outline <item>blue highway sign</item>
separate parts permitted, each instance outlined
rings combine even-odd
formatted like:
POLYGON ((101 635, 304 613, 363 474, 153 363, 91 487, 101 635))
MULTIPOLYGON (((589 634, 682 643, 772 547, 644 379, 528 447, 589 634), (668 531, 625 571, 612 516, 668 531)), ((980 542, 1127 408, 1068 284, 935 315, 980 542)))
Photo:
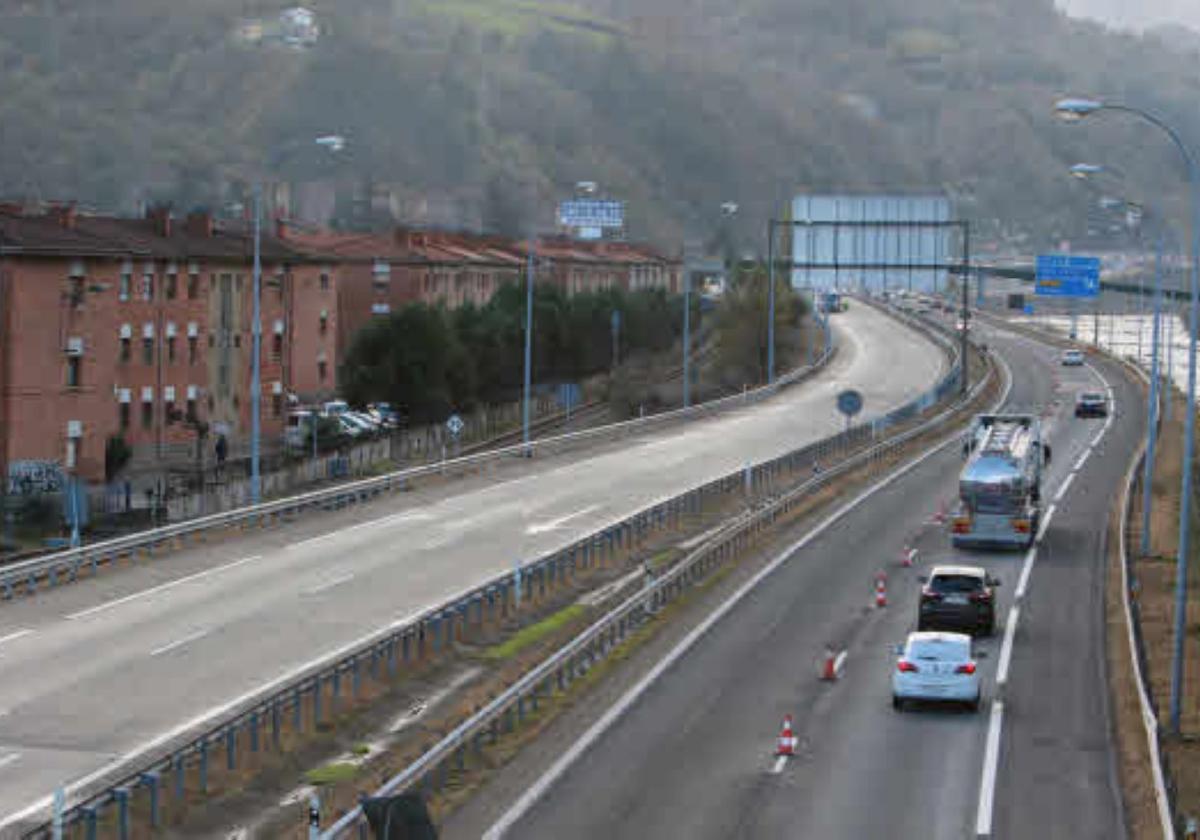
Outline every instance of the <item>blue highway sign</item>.
POLYGON ((1099 258, 1064 255, 1042 255, 1037 257, 1036 272, 1035 293, 1040 296, 1069 297, 1095 297, 1099 295, 1100 281, 1100 262, 1099 258))

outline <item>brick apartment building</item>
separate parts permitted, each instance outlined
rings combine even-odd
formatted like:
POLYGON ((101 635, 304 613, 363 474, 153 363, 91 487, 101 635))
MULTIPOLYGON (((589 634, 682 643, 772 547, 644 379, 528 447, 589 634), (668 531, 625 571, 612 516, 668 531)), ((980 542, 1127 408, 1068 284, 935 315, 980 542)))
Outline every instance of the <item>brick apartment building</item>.
MULTIPOLYGON (((85 214, 68 204, 34 209, 0 205, 0 457, 10 480, 45 482, 67 470, 93 483, 103 481, 106 443, 119 436, 134 450, 134 467, 190 463, 197 451, 197 425, 226 437, 232 456, 246 451, 251 421, 252 237, 247 225, 221 224, 202 211, 176 219, 167 208, 153 208, 141 219, 85 214)), ((323 400, 336 394, 337 365, 357 329, 414 301, 451 307, 484 303, 505 284, 522 282, 529 244, 492 236, 399 228, 389 233, 305 232, 280 223, 262 239, 262 435, 267 450, 280 443, 289 403, 323 400)), ((556 236, 537 241, 538 282, 554 282, 570 294, 613 287, 681 289, 682 264, 642 246, 609 242, 578 242, 556 236)))
MULTIPOLYGON (((197 420, 235 444, 245 439, 250 423, 252 240, 246 231, 224 230, 205 212, 175 220, 166 208, 153 209, 144 220, 86 215, 67 205, 31 211, 11 206, 0 208, 0 422, 3 431, 2 456, 9 476, 45 473, 38 465, 58 464, 90 481, 103 480, 106 443, 113 436, 122 436, 141 460, 186 457, 195 448, 197 420)), ((336 290, 331 267, 286 248, 270 237, 263 239, 263 435, 281 436, 288 392, 332 390, 335 376, 336 290)))

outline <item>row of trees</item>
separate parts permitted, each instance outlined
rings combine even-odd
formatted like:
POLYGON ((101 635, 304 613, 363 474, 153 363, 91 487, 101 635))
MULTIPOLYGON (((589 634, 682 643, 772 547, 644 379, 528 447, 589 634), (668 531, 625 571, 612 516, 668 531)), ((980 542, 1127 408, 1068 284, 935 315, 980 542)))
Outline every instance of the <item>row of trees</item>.
MULTIPOLYGON (((453 310, 416 303, 370 324, 356 335, 342 365, 341 376, 345 397, 354 405, 386 400, 405 412, 412 423, 441 420, 452 410, 468 410, 480 404, 495 404, 517 398, 523 382, 525 290, 521 284, 509 284, 483 306, 467 305, 453 310)), ((620 312, 620 355, 663 352, 676 344, 682 331, 682 302, 661 290, 627 292, 617 289, 569 296, 553 285, 534 286, 532 369, 535 383, 575 382, 608 369, 613 364, 612 313, 620 312)))

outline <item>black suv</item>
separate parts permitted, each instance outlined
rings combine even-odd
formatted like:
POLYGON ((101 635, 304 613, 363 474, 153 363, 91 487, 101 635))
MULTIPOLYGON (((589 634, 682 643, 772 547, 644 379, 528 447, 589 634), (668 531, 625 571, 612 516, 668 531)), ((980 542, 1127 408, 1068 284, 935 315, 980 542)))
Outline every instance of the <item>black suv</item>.
POLYGON ((991 635, 995 628, 995 588, 1000 584, 999 580, 989 577, 983 568, 964 566, 938 566, 933 569, 927 579, 922 577, 924 584, 921 594, 918 619, 918 631, 935 630, 949 630, 968 631, 976 635, 991 635))
POLYGON ((1108 413, 1108 403, 1105 394, 1097 392, 1083 392, 1076 397, 1075 414, 1076 418, 1089 417, 1105 417, 1108 413))

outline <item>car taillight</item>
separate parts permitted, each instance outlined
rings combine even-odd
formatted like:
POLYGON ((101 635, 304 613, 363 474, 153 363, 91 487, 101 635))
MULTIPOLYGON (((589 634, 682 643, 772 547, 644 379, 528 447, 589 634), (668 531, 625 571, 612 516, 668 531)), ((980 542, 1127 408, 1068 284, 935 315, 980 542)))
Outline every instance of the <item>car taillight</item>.
POLYGON ((898 671, 912 673, 918 672, 918 667, 913 663, 906 660, 900 660, 897 665, 898 671))
POLYGON ((943 595, 927 587, 922 589, 921 596, 923 602, 938 601, 942 601, 943 595))
POLYGON ((956 517, 953 521, 952 526, 953 533, 961 534, 970 533, 971 521, 969 517, 956 517))
POLYGON ((988 591, 972 592, 969 597, 971 601, 977 603, 986 603, 992 601, 992 594, 988 591))
POLYGON ((965 664, 959 665, 956 669, 956 673, 965 674, 974 674, 976 670, 976 664, 973 662, 969 662, 965 664))
POLYGON ((1020 518, 1012 519, 1012 524, 1015 531, 1019 533, 1029 533, 1031 529, 1031 521, 1028 519, 1020 518))

